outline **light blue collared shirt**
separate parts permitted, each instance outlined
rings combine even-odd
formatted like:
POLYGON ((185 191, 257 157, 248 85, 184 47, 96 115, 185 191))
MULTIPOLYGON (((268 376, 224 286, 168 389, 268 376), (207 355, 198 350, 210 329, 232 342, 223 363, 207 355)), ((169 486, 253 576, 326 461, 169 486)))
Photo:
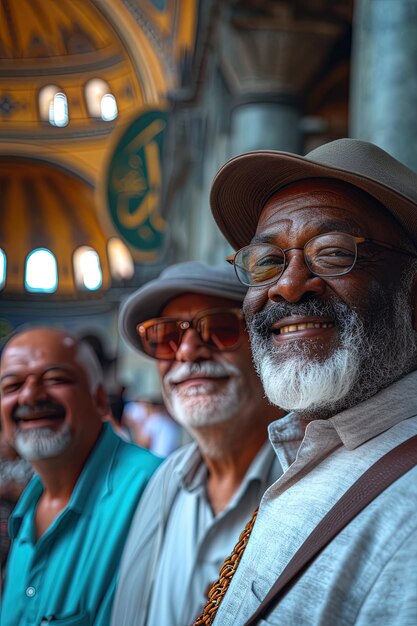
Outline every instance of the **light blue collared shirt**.
MULTIPOLYGON (((327 420, 316 420, 307 426, 304 437, 296 416, 292 414, 270 425, 270 439, 285 472, 265 493, 251 537, 214 622, 215 626, 242 626, 258 606, 293 555, 327 512, 355 481, 376 461, 393 448, 417 433, 417 372, 413 372, 368 400, 327 420)), ((293 587, 260 625, 303 626, 417 626, 417 468, 413 468, 383 492, 369 505, 323 550, 293 587)))
POLYGON ((263 493, 282 473, 281 467, 270 445, 266 442, 250 465, 239 488, 225 509, 215 516, 206 494, 207 468, 195 443, 175 452, 154 475, 138 508, 124 552, 112 618, 112 626, 190 626, 204 606, 208 587, 217 579, 220 566, 236 544, 241 531, 258 505, 263 493))

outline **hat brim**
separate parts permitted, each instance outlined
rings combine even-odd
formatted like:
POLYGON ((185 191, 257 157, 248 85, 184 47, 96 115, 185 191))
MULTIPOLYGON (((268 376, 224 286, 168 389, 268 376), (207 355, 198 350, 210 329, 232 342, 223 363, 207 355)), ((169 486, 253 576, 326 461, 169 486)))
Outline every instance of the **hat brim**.
MULTIPOLYGON (((316 162, 308 157, 304 157, 290 153, 270 151, 258 151, 243 154, 233 158, 221 168, 214 179, 210 196, 210 202, 214 218, 223 235, 235 250, 249 244, 255 234, 259 217, 268 199, 279 190, 291 183, 311 178, 331 178, 347 182, 363 190, 381 202, 401 224, 413 241, 417 245, 417 203, 375 177, 363 175, 353 168, 343 168, 316 162)), ((400 169, 403 178, 405 171, 411 173, 413 178, 417 176, 386 153, 382 153, 397 167, 391 167, 391 181, 395 179, 396 169, 400 169)), ((377 167, 375 173, 380 176, 377 167)), ((373 169, 370 162, 368 169, 373 169)), ((415 181, 410 180, 410 185, 415 181)))

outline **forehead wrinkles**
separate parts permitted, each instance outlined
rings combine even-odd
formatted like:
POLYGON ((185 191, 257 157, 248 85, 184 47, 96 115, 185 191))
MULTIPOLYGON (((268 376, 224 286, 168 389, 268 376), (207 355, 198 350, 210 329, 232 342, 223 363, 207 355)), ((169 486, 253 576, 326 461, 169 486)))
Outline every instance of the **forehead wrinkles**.
POLYGON ((378 202, 357 190, 346 194, 337 190, 323 190, 302 191, 281 191, 270 199, 266 204, 260 216, 254 241, 277 234, 288 235, 294 225, 298 232, 305 230, 311 232, 311 236, 324 232, 341 230, 353 234, 371 237, 402 246, 410 243, 407 235, 401 226, 389 212, 378 202))
POLYGON ((2 370, 9 366, 33 367, 39 364, 54 364, 55 367, 60 367, 61 364, 67 368, 75 366, 75 353, 74 344, 46 344, 41 341, 26 341, 19 337, 6 346, 1 359, 1 366, 2 370))
POLYGON ((302 190, 296 189, 283 190, 272 196, 265 205, 258 220, 257 233, 273 224, 274 231, 278 228, 284 235, 289 232, 295 220, 299 221, 301 216, 306 224, 311 225, 312 221, 319 223, 321 218, 320 211, 333 212, 334 222, 346 220, 353 202, 344 194, 338 190, 318 189, 306 190, 303 186, 302 190))

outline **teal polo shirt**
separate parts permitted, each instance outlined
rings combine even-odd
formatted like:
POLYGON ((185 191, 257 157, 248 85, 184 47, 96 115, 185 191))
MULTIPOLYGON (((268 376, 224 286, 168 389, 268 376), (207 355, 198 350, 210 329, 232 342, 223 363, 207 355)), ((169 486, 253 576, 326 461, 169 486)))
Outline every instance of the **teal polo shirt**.
POLYGON ((34 528, 35 508, 44 489, 38 476, 34 477, 23 494, 14 511, 9 524, 12 546, 7 565, 5 588, 1 603, 0 626, 108 626, 121 556, 133 514, 146 484, 161 460, 145 450, 121 440, 106 423, 81 473, 67 507, 63 510, 44 534, 36 542, 34 528))

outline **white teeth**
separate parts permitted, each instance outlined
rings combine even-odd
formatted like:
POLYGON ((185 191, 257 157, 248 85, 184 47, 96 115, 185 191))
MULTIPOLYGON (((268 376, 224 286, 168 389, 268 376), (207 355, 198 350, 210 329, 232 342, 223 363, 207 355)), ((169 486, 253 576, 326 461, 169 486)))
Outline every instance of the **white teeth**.
POLYGON ((280 330, 280 334, 284 334, 303 330, 311 328, 331 328, 334 326, 332 322, 324 323, 317 323, 308 322, 310 323, 290 324, 292 325, 283 326, 280 330))

